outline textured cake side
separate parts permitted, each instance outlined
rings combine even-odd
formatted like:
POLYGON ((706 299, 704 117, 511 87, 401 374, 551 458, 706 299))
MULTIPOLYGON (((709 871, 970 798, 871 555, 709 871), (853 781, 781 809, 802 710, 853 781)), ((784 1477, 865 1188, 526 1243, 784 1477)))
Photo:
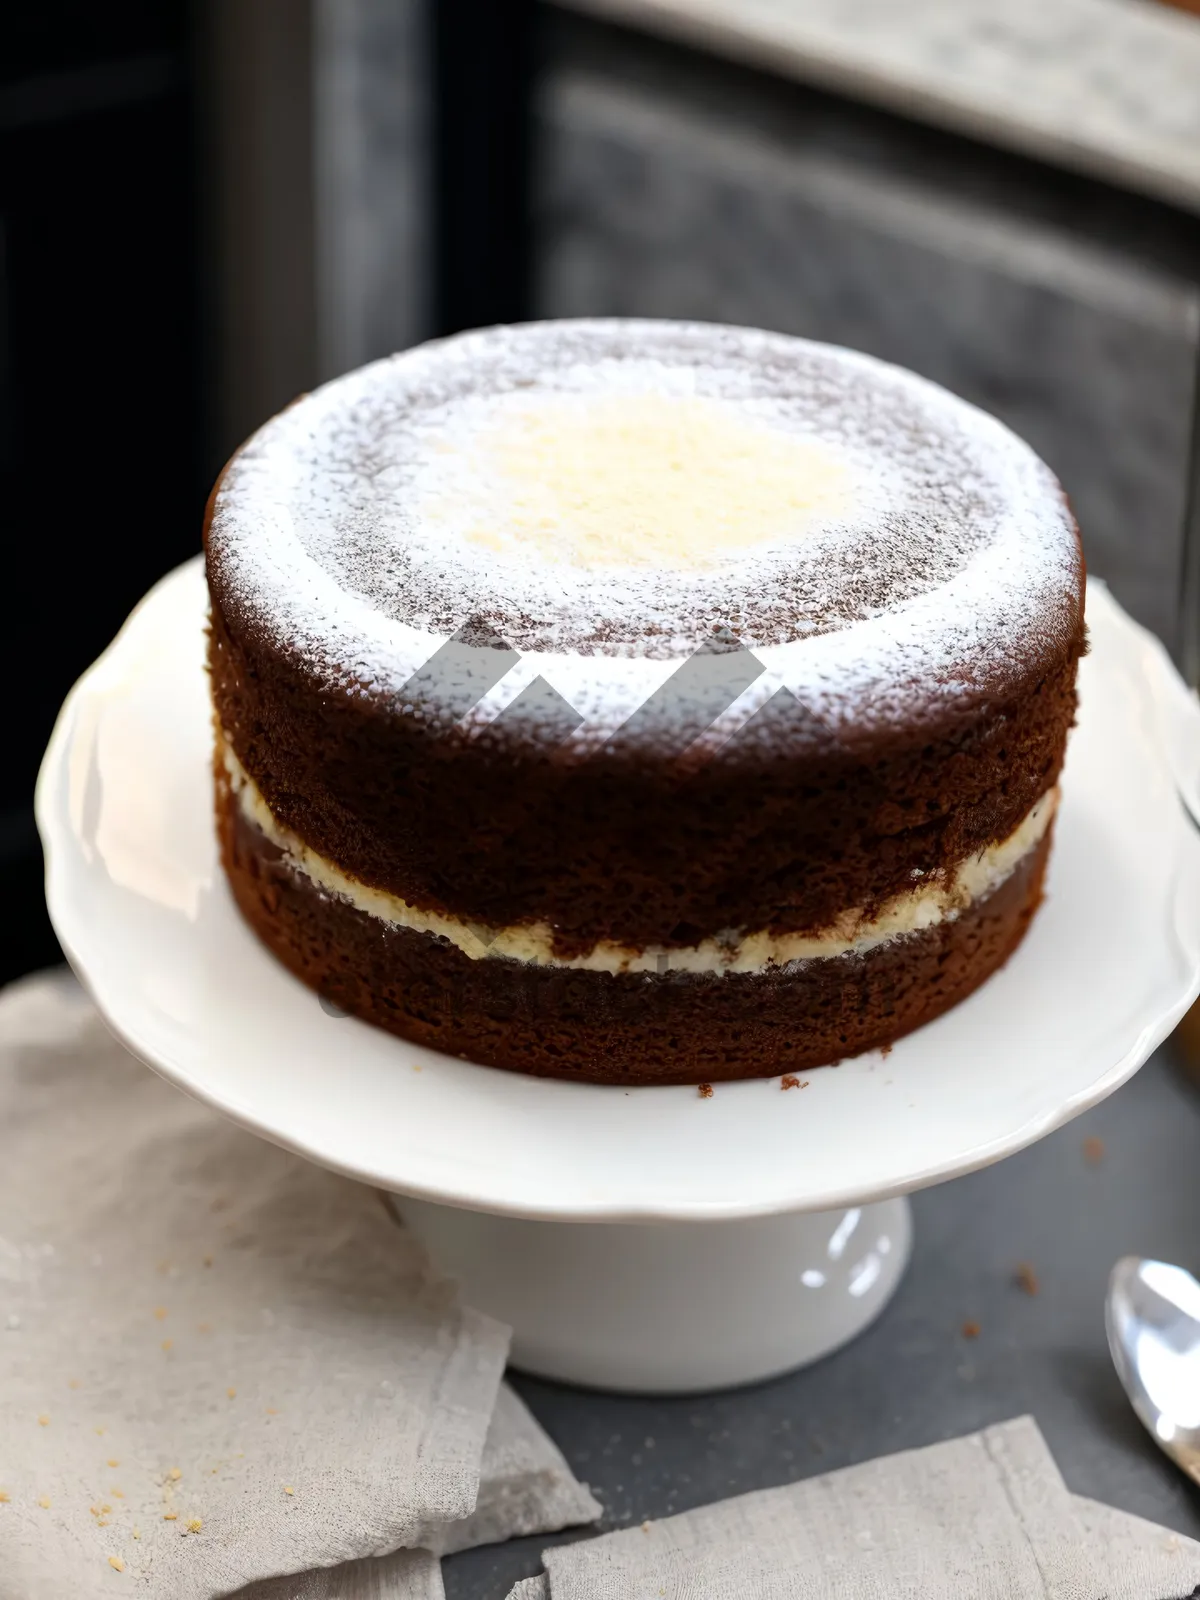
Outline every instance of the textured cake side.
POLYGON ((715 757, 697 768, 635 751, 577 756, 493 746, 459 731, 430 734, 398 707, 357 690, 332 693, 311 680, 300 657, 277 650, 244 616, 231 621, 215 595, 210 656, 215 712, 231 746, 281 823, 346 873, 414 904, 495 925, 541 920, 555 927, 558 953, 568 957, 605 938, 636 945, 688 945, 732 927, 782 932, 822 928, 848 907, 870 907, 909 887, 915 875, 951 866, 1012 833, 1037 800, 1057 781, 1076 704, 1075 676, 1084 641, 1081 597, 1074 628, 1060 640, 1014 641, 1013 656, 963 700, 957 713, 854 743, 834 736, 794 701, 778 697, 715 757))
POLYGON ((806 1070, 892 1041, 959 1003, 998 968, 1018 945, 1039 902, 1050 834, 992 894, 955 918, 858 955, 811 961, 759 974, 633 976, 541 967, 497 959, 472 960, 442 939, 388 925, 323 892, 295 870, 241 813, 222 773, 217 771, 217 815, 222 858, 236 902, 257 935, 296 976, 346 1010, 407 1039, 480 1062, 539 1075, 615 1084, 714 1082, 806 1070))

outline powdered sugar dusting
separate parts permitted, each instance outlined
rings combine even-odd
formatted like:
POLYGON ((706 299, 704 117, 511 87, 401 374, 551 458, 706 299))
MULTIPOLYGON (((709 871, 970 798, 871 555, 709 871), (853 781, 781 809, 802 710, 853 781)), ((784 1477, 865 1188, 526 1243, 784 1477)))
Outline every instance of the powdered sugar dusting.
MULTIPOLYGON (((330 383, 266 425, 232 461, 217 497, 209 538, 210 577, 223 605, 241 610, 328 685, 394 695, 440 644, 469 621, 485 623, 527 657, 487 700, 492 716, 539 674, 584 717, 579 739, 622 720, 720 625, 732 631, 768 669, 739 709, 746 714, 782 683, 830 721, 877 722, 956 695, 1059 639, 1075 624, 1080 559, 1073 525, 1053 475, 1023 443, 993 419, 907 372, 841 349, 750 330, 665 322, 587 321, 495 328, 424 346, 330 383), (669 503, 637 541, 617 526, 609 549, 589 502, 586 543, 561 527, 590 456, 578 457, 565 500, 546 501, 547 461, 556 470, 553 419, 608 415, 626 396, 632 414, 699 415, 709 452, 726 416, 730 446, 747 454, 741 478, 713 474, 714 494, 728 481, 733 533, 704 531, 702 558, 687 554, 687 521, 663 534, 669 503), (490 438, 548 422, 551 430, 525 469, 533 498, 498 480, 490 438), (794 440, 798 487, 792 514, 787 462, 794 440)), ((643 461, 629 518, 653 503, 654 449, 631 434, 643 461)), ((605 484, 604 516, 622 516, 620 494, 605 484)))

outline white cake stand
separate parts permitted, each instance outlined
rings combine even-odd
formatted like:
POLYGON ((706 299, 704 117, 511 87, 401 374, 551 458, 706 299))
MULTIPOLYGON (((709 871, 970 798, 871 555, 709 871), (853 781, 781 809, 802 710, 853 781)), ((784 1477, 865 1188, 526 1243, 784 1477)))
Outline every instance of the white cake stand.
POLYGON ((1200 990, 1200 837, 1180 798, 1200 817, 1200 711, 1152 637, 1132 623, 1097 584, 1088 593, 1093 654, 1083 663, 1081 723, 1072 738, 1047 900, 1019 954, 972 999, 895 1047, 809 1074, 805 1087, 782 1092, 779 1078, 719 1086, 710 1099, 689 1088, 619 1089, 538 1080, 467 1063, 392 1038, 342 1015, 288 976, 241 923, 217 866, 209 795, 210 719, 201 651, 206 592, 197 562, 164 579, 67 699, 44 761, 37 798, 51 914, 64 948, 116 1034, 151 1067, 246 1127, 313 1160, 384 1189, 476 1306, 513 1324, 515 1362, 528 1370, 593 1386, 667 1392, 747 1382, 811 1361, 861 1331, 893 1293, 910 1250, 907 1192, 982 1166, 1028 1145, 1119 1087, 1167 1034, 1200 990))

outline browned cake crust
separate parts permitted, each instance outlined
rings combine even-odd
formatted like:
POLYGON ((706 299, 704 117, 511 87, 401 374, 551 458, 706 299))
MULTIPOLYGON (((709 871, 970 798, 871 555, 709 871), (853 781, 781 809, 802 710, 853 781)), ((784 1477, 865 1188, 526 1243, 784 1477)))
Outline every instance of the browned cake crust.
POLYGON ((259 937, 296 976, 349 1012, 407 1039, 442 1051, 540 1076, 619 1085, 717 1082, 807 1070, 888 1043, 942 1014, 974 990, 1016 950, 1040 901, 1050 833, 1000 886, 953 920, 879 945, 864 954, 813 960, 757 974, 619 975, 468 957, 447 941, 386 924, 323 891, 296 870, 240 811, 219 769, 217 812, 223 863, 238 906, 259 937))

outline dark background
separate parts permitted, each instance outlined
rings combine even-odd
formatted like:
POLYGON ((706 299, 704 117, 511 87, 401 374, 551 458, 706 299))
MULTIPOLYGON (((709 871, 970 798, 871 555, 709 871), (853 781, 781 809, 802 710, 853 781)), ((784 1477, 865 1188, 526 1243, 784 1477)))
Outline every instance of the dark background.
POLYGON ((0 674, 7 689, 3 765, 0 769, 0 875, 8 912, 0 926, 0 980, 59 958, 41 902, 41 862, 31 810, 33 779, 58 706, 73 681, 102 649, 150 582, 196 549, 204 486, 213 464, 202 421, 203 341, 193 54, 186 7, 163 0, 112 0, 102 5, 50 3, 4 7, 0 33, 0 456, 7 574, 0 674))
MULTIPOLYGON (((0 460, 8 573, 0 671, 8 688, 0 792, 0 981, 58 958, 44 908, 31 794, 41 752, 64 694, 156 578, 198 549, 204 499, 220 464, 245 433, 311 383, 417 337, 532 315, 631 313, 751 322, 850 343, 914 367, 995 411, 1029 437, 1061 474, 1081 515, 1091 565, 1180 656, 1200 657, 1200 557, 1193 560, 1194 605, 1181 609, 1200 264, 1200 219, 1172 205, 703 51, 528 0, 402 0, 316 7, 303 0, 114 0, 102 7, 50 0, 0 16, 0 460), (318 66, 339 48, 356 59, 357 175, 320 178, 318 66), (331 240, 341 252, 343 312, 358 332, 330 344, 318 327, 331 240), (412 213, 389 215, 404 163, 412 213), (888 232, 897 195, 912 214, 888 232), (831 183, 858 201, 828 200, 831 183)), ((325 125, 340 138, 350 123, 337 108, 325 125)))

